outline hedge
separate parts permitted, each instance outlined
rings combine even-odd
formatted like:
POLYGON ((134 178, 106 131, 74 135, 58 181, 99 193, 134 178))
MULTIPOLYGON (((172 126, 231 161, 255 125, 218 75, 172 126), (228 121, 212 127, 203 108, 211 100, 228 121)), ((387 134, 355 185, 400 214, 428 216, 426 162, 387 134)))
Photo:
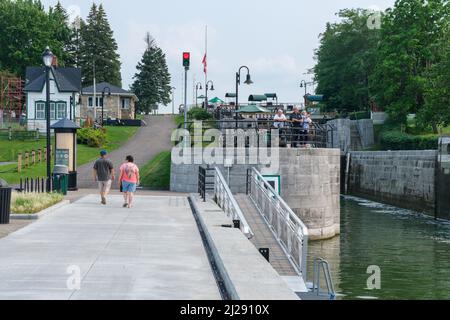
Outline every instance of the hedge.
POLYGON ((77 135, 77 141, 78 143, 87 145, 91 147, 98 147, 96 148, 103 146, 106 142, 106 133, 105 129, 83 128, 78 130, 77 135))
POLYGON ((411 135, 397 131, 388 131, 380 133, 380 142, 382 149, 387 150, 438 150, 438 136, 419 136, 411 135))
POLYGON ((212 114, 202 108, 198 108, 193 108, 192 109, 188 111, 188 116, 190 119, 199 120, 209 120, 213 118, 212 114))

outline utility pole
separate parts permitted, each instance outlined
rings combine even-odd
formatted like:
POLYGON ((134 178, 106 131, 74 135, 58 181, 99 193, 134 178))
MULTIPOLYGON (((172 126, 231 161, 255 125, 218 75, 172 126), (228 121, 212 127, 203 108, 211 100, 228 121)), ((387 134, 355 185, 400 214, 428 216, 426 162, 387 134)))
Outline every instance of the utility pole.
POLYGON ((93 98, 94 116, 94 123, 95 123, 97 118, 96 107, 97 107, 96 102, 96 74, 95 63, 95 59, 93 62, 93 98))
POLYGON ((188 52, 184 52, 183 55, 183 64, 185 71, 185 75, 184 73, 185 78, 184 85, 184 119, 185 121, 184 128, 187 129, 187 83, 187 76, 190 65, 190 53, 188 52))

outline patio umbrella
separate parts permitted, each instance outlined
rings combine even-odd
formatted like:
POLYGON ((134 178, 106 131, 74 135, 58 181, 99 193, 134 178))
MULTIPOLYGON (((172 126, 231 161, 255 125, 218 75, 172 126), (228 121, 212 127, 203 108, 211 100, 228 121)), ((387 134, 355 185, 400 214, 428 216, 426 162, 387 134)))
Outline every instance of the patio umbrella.
POLYGON ((224 101, 217 97, 214 98, 210 100, 209 99, 209 103, 216 104, 223 104, 224 102, 224 101))

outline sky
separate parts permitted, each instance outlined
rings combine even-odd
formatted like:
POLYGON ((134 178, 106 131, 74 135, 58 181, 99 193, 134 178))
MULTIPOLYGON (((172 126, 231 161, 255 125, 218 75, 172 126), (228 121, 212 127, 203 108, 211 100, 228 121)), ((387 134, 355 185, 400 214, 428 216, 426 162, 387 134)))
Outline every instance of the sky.
MULTIPOLYGON (((248 65, 254 85, 249 86, 242 84, 239 89, 240 103, 245 103, 251 94, 277 93, 280 102, 300 102, 305 91, 299 87, 301 80, 311 81, 313 76, 306 73, 314 66, 314 50, 318 48, 320 33, 324 31, 327 22, 337 21, 336 13, 342 8, 368 8, 382 10, 392 6, 396 0, 315 0, 311 1, 299 0, 229 0, 225 1, 209 0, 167 0, 163 1, 147 0, 105 0, 93 2, 103 4, 118 44, 122 65, 123 88, 128 89, 133 80, 137 65, 145 49, 144 37, 147 31, 154 37, 158 45, 165 52, 175 91, 175 106, 182 104, 184 71, 182 65, 182 51, 191 51, 191 66, 188 76, 188 105, 195 100, 193 91, 194 81, 204 83, 202 60, 205 53, 205 27, 208 26, 208 79, 214 82, 215 91, 207 93, 210 98, 217 96, 223 100, 226 92, 235 92, 235 75, 240 66, 248 65)), ((62 5, 73 15, 79 13, 84 20, 87 16, 93 1, 69 0, 61 0, 62 5)), ((47 8, 56 4, 58 0, 43 0, 42 2, 47 8)), ((205 94, 203 89, 198 95, 205 94)))

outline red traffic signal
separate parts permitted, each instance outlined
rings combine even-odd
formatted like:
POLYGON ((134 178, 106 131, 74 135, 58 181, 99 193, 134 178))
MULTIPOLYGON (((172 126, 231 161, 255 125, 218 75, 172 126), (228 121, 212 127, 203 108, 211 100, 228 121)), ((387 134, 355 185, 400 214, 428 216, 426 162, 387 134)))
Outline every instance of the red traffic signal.
POLYGON ((183 55, 183 66, 187 68, 190 66, 190 53, 188 52, 184 52, 183 55))

